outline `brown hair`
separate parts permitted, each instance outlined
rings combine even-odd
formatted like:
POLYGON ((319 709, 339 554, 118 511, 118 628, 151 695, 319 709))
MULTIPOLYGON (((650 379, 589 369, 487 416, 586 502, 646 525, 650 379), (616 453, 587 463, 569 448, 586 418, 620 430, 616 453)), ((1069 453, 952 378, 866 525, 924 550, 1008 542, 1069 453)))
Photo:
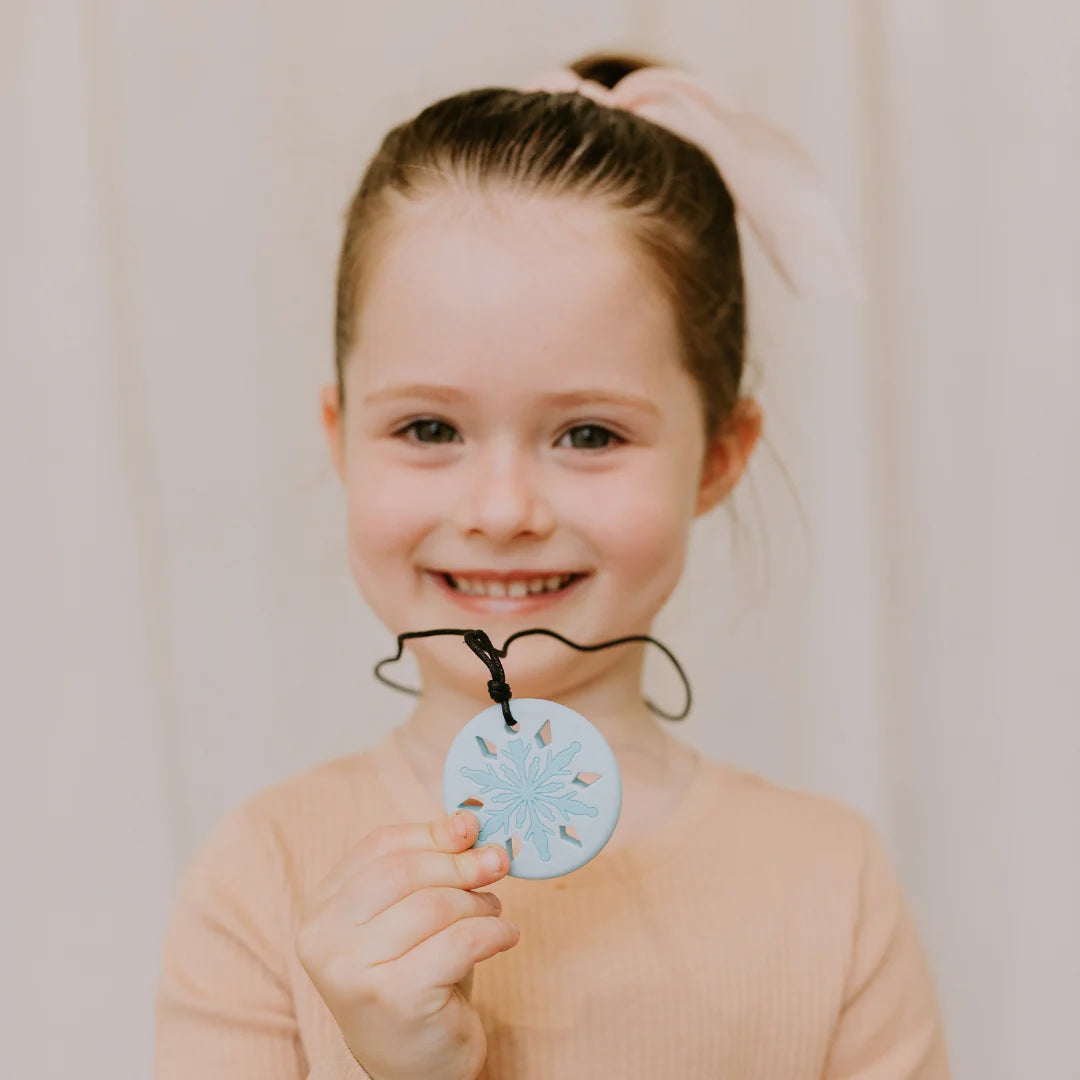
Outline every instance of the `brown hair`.
MULTIPOLYGON (((584 95, 493 87, 471 90, 439 100, 388 132, 364 174, 348 209, 338 272, 335 352, 339 400, 344 408, 343 363, 352 345, 363 275, 378 224, 386 215, 388 197, 419 198, 449 183, 475 187, 498 184, 551 194, 595 198, 627 217, 628 224, 672 304, 680 334, 684 363, 701 390, 706 437, 711 440, 727 419, 737 399, 745 361, 745 297, 739 243, 731 197, 713 161, 703 150, 662 127, 622 109, 607 108, 584 95)), ((661 62, 640 57, 593 53, 569 66, 576 74, 611 88, 629 72, 661 62)))

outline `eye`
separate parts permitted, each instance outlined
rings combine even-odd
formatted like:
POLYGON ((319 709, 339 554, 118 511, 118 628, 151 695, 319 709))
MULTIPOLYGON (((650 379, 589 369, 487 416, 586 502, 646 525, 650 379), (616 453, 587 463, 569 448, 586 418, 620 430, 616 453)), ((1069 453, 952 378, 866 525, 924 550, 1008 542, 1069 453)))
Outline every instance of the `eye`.
POLYGON ((415 437, 406 440, 426 443, 444 443, 453 441, 457 433, 451 425, 443 421, 432 418, 423 418, 413 421, 394 434, 398 436, 406 436, 410 432, 415 432, 415 437))
POLYGON ((563 438, 570 437, 570 444, 574 449, 594 450, 605 449, 614 442, 620 443, 626 441, 609 429, 599 424, 582 424, 570 429, 564 434, 563 438))

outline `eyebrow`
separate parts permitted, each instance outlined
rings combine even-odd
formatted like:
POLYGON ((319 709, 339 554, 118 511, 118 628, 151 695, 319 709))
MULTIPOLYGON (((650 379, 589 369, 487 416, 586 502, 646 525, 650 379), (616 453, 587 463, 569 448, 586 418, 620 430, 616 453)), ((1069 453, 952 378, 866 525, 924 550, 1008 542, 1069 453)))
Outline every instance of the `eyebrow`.
MULTIPOLYGON (((562 407, 572 407, 593 404, 610 404, 630 407, 655 415, 659 415, 659 408, 647 397, 601 388, 558 392, 542 395, 545 402, 562 407)), ((436 384, 413 383, 388 386, 372 392, 362 399, 366 405, 399 398, 426 398, 452 404, 466 399, 469 395, 458 388, 436 384)))

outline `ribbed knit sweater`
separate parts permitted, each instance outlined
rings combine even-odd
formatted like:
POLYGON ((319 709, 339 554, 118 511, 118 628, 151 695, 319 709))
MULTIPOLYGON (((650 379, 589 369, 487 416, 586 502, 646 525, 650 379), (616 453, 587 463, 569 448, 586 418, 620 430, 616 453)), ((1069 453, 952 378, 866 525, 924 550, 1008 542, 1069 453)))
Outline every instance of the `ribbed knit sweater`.
MULTIPOLYGON (((613 844, 569 876, 539 881, 508 877, 490 887, 522 932, 518 945, 475 966, 471 999, 486 1030, 489 1050, 480 1080, 697 1080, 944 1080, 949 1074, 935 991, 910 911, 877 836, 860 814, 830 799, 780 787, 729 765, 699 757, 697 772, 665 827, 624 846, 613 844)), ((444 810, 419 781, 393 735, 373 749, 327 762, 266 789, 223 817, 186 869, 167 929, 156 1006, 156 1080, 362 1080, 366 1077, 295 954, 294 941, 304 897, 367 832, 382 824, 440 818, 444 810)))

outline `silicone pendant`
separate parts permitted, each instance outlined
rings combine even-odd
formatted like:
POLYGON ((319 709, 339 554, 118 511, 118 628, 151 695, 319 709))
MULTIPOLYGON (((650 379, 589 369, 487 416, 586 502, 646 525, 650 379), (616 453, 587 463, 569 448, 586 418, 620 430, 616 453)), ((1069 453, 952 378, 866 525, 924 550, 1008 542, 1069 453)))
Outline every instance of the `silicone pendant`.
POLYGON ((519 730, 509 731, 498 703, 475 715, 454 739, 444 765, 442 790, 447 814, 466 808, 478 817, 482 826, 475 846, 503 842, 511 856, 510 876, 537 879, 557 877, 574 871, 592 859, 607 844, 619 819, 622 797, 621 780, 615 756, 600 732, 577 711, 544 699, 514 698, 509 705, 519 730))

